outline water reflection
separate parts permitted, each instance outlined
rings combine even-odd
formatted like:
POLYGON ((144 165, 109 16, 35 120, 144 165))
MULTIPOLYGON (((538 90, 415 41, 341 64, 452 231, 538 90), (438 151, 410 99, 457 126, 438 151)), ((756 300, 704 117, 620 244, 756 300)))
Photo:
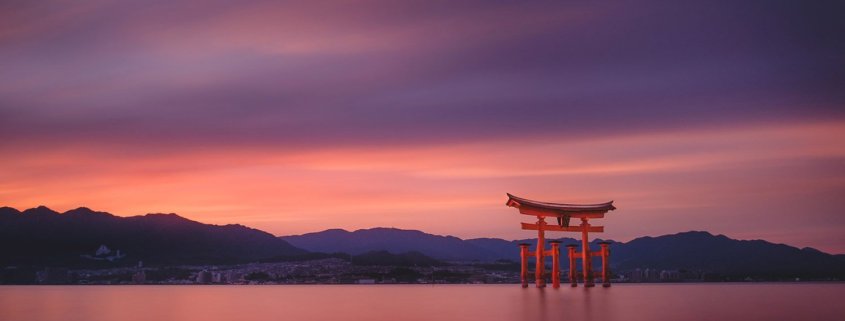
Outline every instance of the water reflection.
POLYGON ((309 286, 0 286, 0 321, 81 320, 91 321, 108 320, 349 320, 483 320, 488 321, 509 320, 583 320, 594 321, 617 320, 741 320, 746 321, 800 319, 813 320, 844 320, 845 306, 838 302, 845 294, 845 284, 692 284, 636 285, 618 284, 611 288, 522 288, 518 285, 437 285, 309 286))

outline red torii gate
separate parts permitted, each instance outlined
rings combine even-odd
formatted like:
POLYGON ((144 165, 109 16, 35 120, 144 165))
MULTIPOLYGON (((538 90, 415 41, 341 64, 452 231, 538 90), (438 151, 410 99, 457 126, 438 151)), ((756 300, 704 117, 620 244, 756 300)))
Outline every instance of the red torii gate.
POLYGON ((600 242, 601 250, 597 252, 591 253, 589 246, 588 232, 604 232, 604 226, 591 226, 587 220, 595 218, 603 218, 606 212, 617 209, 613 206, 613 200, 607 203, 584 205, 552 203, 529 200, 508 194, 507 206, 517 208, 521 214, 536 216, 538 220, 534 223, 521 223, 523 230, 538 230, 537 246, 535 251, 529 251, 529 244, 520 244, 521 266, 521 280, 523 288, 528 286, 528 257, 535 256, 535 283, 537 287, 545 287, 544 269, 546 256, 551 256, 553 260, 552 273, 553 288, 559 288, 560 280, 560 254, 559 241, 550 241, 552 247, 551 250, 545 250, 545 231, 582 232, 582 249, 580 253, 576 251, 576 245, 567 245, 569 262, 569 278, 572 286, 577 287, 576 260, 580 255, 582 262, 582 269, 585 287, 594 287, 592 271, 592 256, 599 256, 602 260, 602 279, 604 287, 610 287, 608 266, 609 242, 600 242), (579 226, 570 226, 569 222, 572 217, 582 220, 579 226), (557 221, 557 225, 550 225, 545 222, 545 217, 554 217, 557 221))

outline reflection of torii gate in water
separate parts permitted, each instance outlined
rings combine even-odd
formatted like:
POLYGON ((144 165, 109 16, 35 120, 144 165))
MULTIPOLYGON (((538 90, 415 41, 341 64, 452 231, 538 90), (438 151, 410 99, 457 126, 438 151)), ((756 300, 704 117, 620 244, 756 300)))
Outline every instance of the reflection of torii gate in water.
POLYGON ((580 255, 582 262, 582 269, 585 288, 594 286, 592 271, 592 256, 600 256, 602 260, 602 279, 604 287, 610 287, 609 278, 608 259, 609 253, 608 242, 601 242, 601 251, 591 253, 589 247, 588 232, 604 232, 604 226, 591 226, 587 220, 594 218, 603 218, 608 211, 615 210, 612 201, 606 203, 587 205, 563 204, 534 201, 507 194, 508 198, 506 205, 518 209, 521 214, 536 216, 538 220, 534 223, 522 223, 522 230, 538 230, 537 246, 535 251, 528 251, 529 244, 520 244, 521 268, 521 280, 523 288, 528 286, 528 260, 529 256, 535 256, 535 281, 537 287, 545 287, 544 273, 546 256, 551 256, 553 260, 552 271, 552 282, 554 288, 558 288, 560 283, 560 241, 550 241, 552 248, 546 251, 544 231, 582 232, 582 248, 580 254, 576 249, 576 245, 567 245, 569 262, 569 278, 572 286, 577 287, 576 260, 580 255), (570 226, 569 222, 572 217, 582 220, 579 226, 570 226), (557 225, 550 225, 545 222, 545 217, 554 217, 557 221, 557 225))

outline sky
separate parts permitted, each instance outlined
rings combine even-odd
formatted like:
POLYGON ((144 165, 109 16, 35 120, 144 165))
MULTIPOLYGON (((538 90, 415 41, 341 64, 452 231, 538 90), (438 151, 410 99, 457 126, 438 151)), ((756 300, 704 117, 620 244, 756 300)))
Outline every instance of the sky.
POLYGON ((593 225, 604 225, 606 232, 595 237, 625 241, 641 236, 703 230, 740 239, 758 239, 845 254, 845 5, 838 1, 332 1, 157 1, 44 1, 0 1, 0 205, 22 209, 44 205, 60 212, 83 206, 124 216, 171 211, 203 223, 248 225, 281 236, 336 228, 398 227, 460 237, 529 238, 534 232, 520 230, 519 223, 534 220, 505 205, 505 192, 536 200, 569 203, 597 203, 612 200, 618 209, 593 225))

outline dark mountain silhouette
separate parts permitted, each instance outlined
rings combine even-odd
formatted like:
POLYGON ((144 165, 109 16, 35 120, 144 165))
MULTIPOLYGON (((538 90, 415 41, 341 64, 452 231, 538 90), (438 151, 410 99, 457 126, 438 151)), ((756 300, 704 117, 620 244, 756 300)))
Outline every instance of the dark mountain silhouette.
MULTIPOLYGON (((845 278, 845 262, 842 255, 832 255, 810 248, 801 249, 782 244, 776 244, 760 240, 747 241, 731 239, 722 235, 713 235, 707 232, 692 231, 657 237, 641 237, 628 242, 615 242, 611 247, 611 267, 617 270, 643 269, 692 270, 737 277, 788 278, 800 277, 805 278, 845 278)), ((440 260, 470 260, 487 261, 504 259, 518 261, 518 243, 530 243, 533 250, 537 239, 529 239, 510 241, 494 238, 481 238, 464 240, 454 237, 439 236, 411 230, 375 228, 350 232, 337 229, 282 238, 299 247, 311 251, 338 251, 353 254, 383 250, 393 253, 416 251, 440 260)), ((577 240, 570 238, 560 238, 563 244, 581 244, 577 240)), ((599 238, 591 241, 591 248, 598 251, 599 238)))
MULTIPOLYGON (((296 247, 310 251, 321 252, 342 252, 355 255, 373 251, 385 251, 396 254, 412 251, 416 251, 437 259, 446 260, 491 261, 503 259, 518 260, 518 244, 524 242, 537 243, 532 239, 509 241, 496 238, 483 238, 463 240, 458 237, 434 235, 415 230, 406 230, 391 228, 374 228, 357 230, 353 232, 340 229, 333 229, 300 235, 281 237, 296 247)), ((559 238, 565 244, 574 244, 579 241, 569 238, 559 238)))
MULTIPOLYGON (((530 244, 532 249, 536 246, 536 239, 522 239, 520 240, 508 241, 496 238, 477 238, 465 240, 469 243, 488 252, 493 254, 496 259, 503 260, 519 260, 519 252, 518 248, 520 243, 526 243, 530 244)), ((549 241, 554 240, 561 241, 561 248, 568 244, 580 244, 580 241, 572 238, 565 237, 563 238, 548 238, 549 241)), ((595 243, 601 241, 599 238, 590 242, 595 243)), ((598 247, 597 243, 595 246, 598 247)))
POLYGON ((374 251, 386 251, 395 254, 414 251, 442 260, 494 260, 500 257, 496 254, 489 252, 456 237, 434 235, 415 230, 404 230, 392 228, 374 228, 358 230, 353 232, 340 229, 334 229, 294 236, 286 236, 281 238, 293 245, 310 251, 323 252, 342 252, 356 255, 374 251))
POLYGON ((175 214, 151 214, 129 217, 119 217, 103 212, 96 212, 84 207, 68 211, 62 214, 42 206, 21 212, 11 207, 0 207, 0 265, 48 265, 81 266, 96 264, 135 264, 140 261, 150 264, 218 263, 240 262, 265 258, 303 254, 307 253, 268 233, 239 225, 229 225, 221 226, 204 224, 181 217, 175 214), (104 244, 111 252, 97 257, 94 252, 104 244), (103 260, 109 256, 113 261, 103 260))
MULTIPOLYGON (((220 264, 250 261, 272 261, 299 260, 314 257, 342 257, 346 253, 355 264, 420 266, 435 265, 442 261, 473 261, 518 260, 518 244, 525 242, 534 245, 535 239, 509 241, 495 238, 462 239, 450 236, 431 235, 420 231, 389 228, 375 228, 350 232, 338 229, 279 238, 265 232, 238 225, 215 226, 192 221, 174 214, 152 214, 130 217, 119 217, 81 207, 61 214, 44 207, 33 208, 22 212, 3 206, 0 210, 0 266, 21 265, 74 267, 90 265, 104 265, 135 264, 138 260, 150 264, 188 264, 209 263, 220 264), (93 253, 103 244, 112 252, 99 255, 93 253), (306 251, 329 253, 335 254, 310 253, 306 251)), ((811 248, 802 249, 760 240, 734 240, 726 236, 694 231, 656 237, 641 237, 628 242, 617 242, 612 245, 611 267, 617 271, 645 268, 702 271, 726 276, 776 278, 845 278, 845 256, 828 254, 811 248)), ((560 238, 564 244, 579 244, 574 238, 560 238)), ((592 242, 594 249, 598 249, 597 239, 592 242)))
POLYGON ((746 276, 770 278, 789 278, 794 277, 817 278, 834 277, 841 278, 845 277, 845 263, 839 257, 810 248, 801 249, 783 244, 776 244, 761 240, 735 240, 722 235, 713 235, 707 232, 693 231, 682 233, 653 237, 641 237, 628 242, 614 245, 612 251, 614 266, 619 269, 647 268, 666 269, 681 269, 710 271, 729 276, 746 276))

